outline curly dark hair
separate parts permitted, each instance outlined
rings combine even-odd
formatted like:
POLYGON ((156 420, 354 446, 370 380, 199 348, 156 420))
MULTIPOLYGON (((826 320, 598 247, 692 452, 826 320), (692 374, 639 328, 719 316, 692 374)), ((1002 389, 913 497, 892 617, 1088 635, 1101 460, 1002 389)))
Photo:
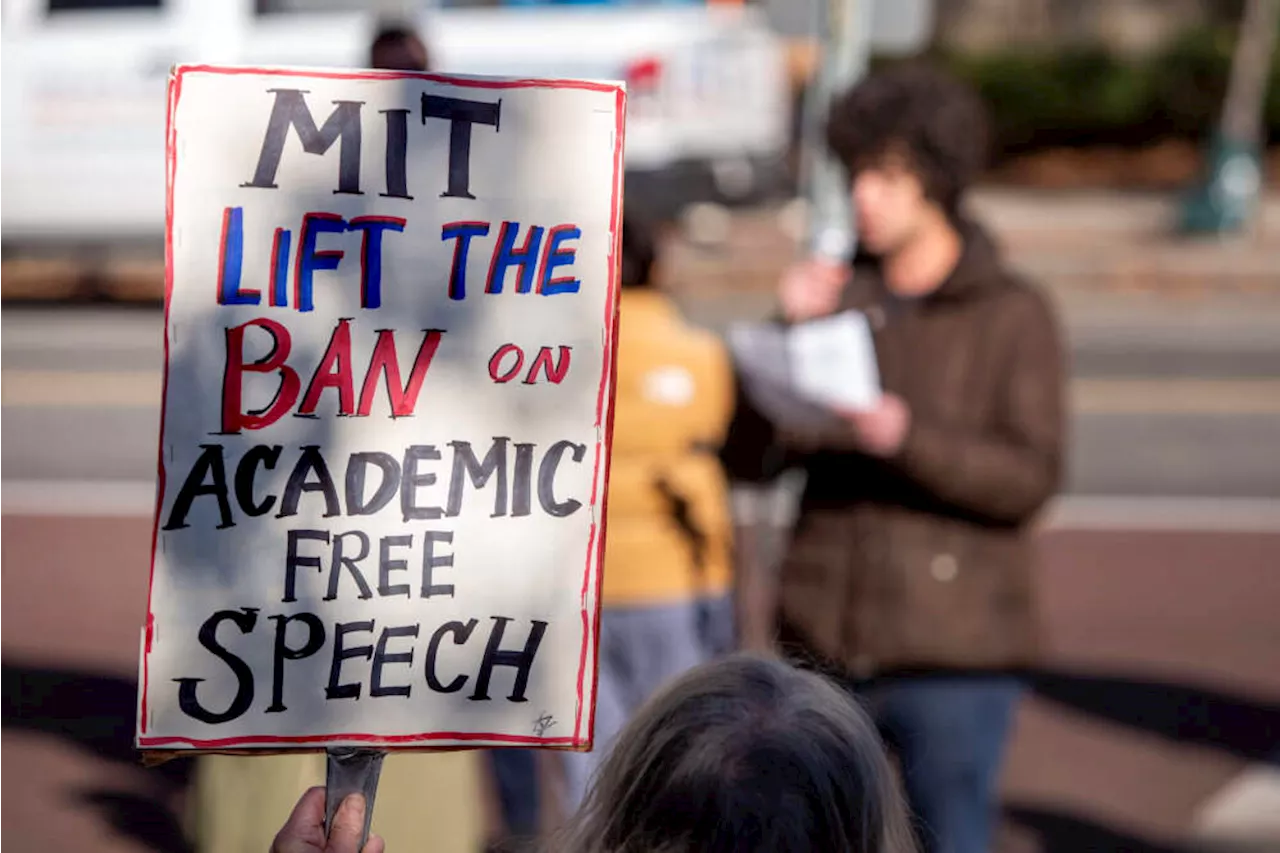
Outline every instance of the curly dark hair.
POLYGON ((852 175, 893 151, 903 154, 922 182, 928 197, 953 213, 963 192, 977 177, 986 163, 988 136, 986 109, 976 93, 964 84, 934 67, 911 63, 873 74, 832 101, 826 131, 828 145, 852 175))

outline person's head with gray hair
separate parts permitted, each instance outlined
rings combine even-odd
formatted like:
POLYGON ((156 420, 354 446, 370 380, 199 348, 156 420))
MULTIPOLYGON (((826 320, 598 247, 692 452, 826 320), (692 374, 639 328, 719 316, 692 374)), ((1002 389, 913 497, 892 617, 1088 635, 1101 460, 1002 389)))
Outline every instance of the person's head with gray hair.
POLYGON ((908 853, 915 849, 905 807, 878 733, 851 696, 818 675, 793 668, 780 660, 739 654, 696 668, 671 684, 641 710, 614 743, 581 810, 548 849, 572 853, 908 853))

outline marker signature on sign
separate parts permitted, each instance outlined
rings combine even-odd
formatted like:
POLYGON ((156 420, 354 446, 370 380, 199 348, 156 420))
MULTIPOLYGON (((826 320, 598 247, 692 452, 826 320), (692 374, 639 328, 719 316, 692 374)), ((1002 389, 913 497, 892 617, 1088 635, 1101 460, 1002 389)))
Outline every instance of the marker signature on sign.
POLYGON ((555 719, 544 711, 535 721, 533 727, 534 732, 537 737, 543 737, 549 729, 556 725, 555 719))

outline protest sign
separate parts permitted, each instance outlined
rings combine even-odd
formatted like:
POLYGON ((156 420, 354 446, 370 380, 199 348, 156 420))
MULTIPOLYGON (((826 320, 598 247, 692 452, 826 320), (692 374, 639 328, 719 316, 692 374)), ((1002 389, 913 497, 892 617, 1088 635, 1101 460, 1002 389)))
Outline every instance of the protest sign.
POLYGON ((137 745, 146 750, 223 750, 339 747, 590 746, 611 418, 625 93, 619 85, 595 82, 468 78, 431 74, 181 66, 169 86, 165 378, 150 594, 141 660, 137 745))

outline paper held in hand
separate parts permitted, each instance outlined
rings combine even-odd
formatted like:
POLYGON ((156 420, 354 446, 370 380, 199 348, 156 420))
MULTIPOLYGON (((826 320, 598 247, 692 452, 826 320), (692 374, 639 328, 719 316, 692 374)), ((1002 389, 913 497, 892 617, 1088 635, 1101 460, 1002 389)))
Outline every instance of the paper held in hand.
POLYGON ((856 311, 846 311, 836 315, 799 324, 789 329, 787 341, 792 377, 797 392, 802 396, 836 410, 861 410, 873 407, 881 393, 873 340, 866 315, 856 311))
POLYGON ((881 393, 874 345, 865 315, 850 311, 789 327, 773 324, 743 324, 730 329, 729 342, 745 391, 754 404, 776 427, 801 434, 841 425, 836 409, 858 410, 874 405, 881 393))

